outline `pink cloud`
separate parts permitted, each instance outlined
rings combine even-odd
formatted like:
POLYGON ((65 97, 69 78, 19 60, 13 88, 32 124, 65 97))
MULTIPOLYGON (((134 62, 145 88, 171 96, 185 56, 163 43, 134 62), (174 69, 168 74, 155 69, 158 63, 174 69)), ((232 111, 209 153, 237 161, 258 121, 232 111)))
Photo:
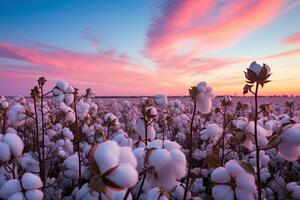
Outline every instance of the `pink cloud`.
POLYGON ((262 58, 263 59, 270 59, 283 58, 293 56, 300 55, 300 48, 295 48, 297 49, 294 49, 278 53, 267 56, 262 58))
POLYGON ((299 44, 300 42, 300 31, 298 32, 297 32, 289 36, 286 37, 281 41, 285 44, 299 44))
POLYGON ((283 5, 283 0, 265 1, 255 0, 233 1, 226 1, 221 5, 220 1, 208 0, 199 1, 195 0, 185 1, 173 0, 167 2, 163 7, 162 14, 152 25, 148 32, 148 39, 145 52, 147 56, 159 63, 168 63, 173 62, 176 58, 180 57, 181 62, 189 62, 189 60, 202 54, 220 49, 234 45, 238 41, 247 34, 268 23, 276 17, 283 5), (189 50, 180 56, 180 51, 185 48, 189 50))

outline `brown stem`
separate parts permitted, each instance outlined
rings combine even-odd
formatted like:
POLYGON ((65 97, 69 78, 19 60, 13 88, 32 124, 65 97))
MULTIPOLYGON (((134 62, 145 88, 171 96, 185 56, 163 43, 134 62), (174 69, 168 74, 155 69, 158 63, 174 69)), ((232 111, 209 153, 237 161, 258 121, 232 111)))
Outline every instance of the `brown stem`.
POLYGON ((222 154, 221 163, 222 167, 224 165, 225 151, 225 130, 227 126, 226 121, 226 116, 227 106, 224 106, 223 122, 223 126, 222 141, 222 154))
POLYGON ((5 134, 6 126, 6 117, 7 111, 5 108, 3 115, 3 119, 2 130, 2 134, 5 134))
POLYGON ((258 196, 258 200, 261 200, 261 186, 260 169, 260 152, 258 140, 257 129, 258 111, 258 88, 259 84, 257 83, 256 82, 255 97, 255 124, 254 131, 255 140, 256 154, 256 169, 257 180, 258 196))
POLYGON ((34 108, 35 113, 35 117, 36 133, 36 143, 38 155, 39 163, 39 168, 40 172, 39 172, 41 179, 43 176, 43 168, 42 163, 43 163, 41 154, 40 150, 39 139, 39 131, 38 118, 37 109, 36 100, 37 99, 33 98, 34 108))
POLYGON ((191 174, 192 157, 193 143, 193 123, 195 115, 196 109, 196 105, 197 105, 196 101, 192 101, 194 102, 194 105, 192 117, 190 127, 190 134, 189 153, 188 168, 188 172, 186 182, 184 194, 183 200, 186 200, 187 196, 187 194, 189 186, 189 182, 191 174))
POLYGON ((77 112, 77 104, 76 106, 77 98, 77 94, 75 94, 74 97, 74 103, 75 120, 76 131, 75 138, 74 137, 75 141, 76 144, 75 144, 77 148, 78 158, 78 163, 79 167, 78 176, 79 176, 78 183, 79 187, 80 187, 82 183, 81 176, 82 172, 81 171, 81 157, 80 146, 80 142, 79 137, 80 139, 79 130, 79 126, 77 112))
POLYGON ((43 189, 44 191, 45 182, 46 184, 45 173, 45 150, 44 146, 45 142, 45 137, 44 120, 44 100, 43 87, 42 85, 40 86, 41 92, 41 118, 42 134, 42 165, 41 163, 42 167, 42 174, 41 179, 43 183, 43 189))

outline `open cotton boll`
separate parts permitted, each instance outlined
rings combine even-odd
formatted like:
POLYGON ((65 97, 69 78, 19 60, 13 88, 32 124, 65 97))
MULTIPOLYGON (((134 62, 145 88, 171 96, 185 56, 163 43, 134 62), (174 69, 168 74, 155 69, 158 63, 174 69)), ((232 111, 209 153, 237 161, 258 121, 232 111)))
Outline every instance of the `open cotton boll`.
MULTIPOLYGON (((108 199, 105 195, 101 194, 101 196, 102 200, 123 200, 126 194, 127 190, 123 190, 117 191, 109 188, 107 189, 108 195, 110 198, 108 199)), ((132 196, 130 193, 126 199, 127 200, 132 200, 132 196)))
POLYGON ((19 181, 20 180, 14 179, 10 179, 12 180, 9 180, 5 183, 4 183, 0 189, 0 197, 4 199, 8 199, 7 198, 15 193, 22 191, 21 185, 19 181))
POLYGON ((236 197, 238 200, 254 200, 256 199, 254 195, 249 191, 245 190, 245 189, 237 187, 236 189, 235 187, 235 191, 236 197))
POLYGON ((88 183, 86 183, 75 193, 76 195, 75 199, 78 200, 98 200, 99 194, 100 193, 90 191, 90 188, 88 187, 88 183))
MULTIPOLYGON (((138 118, 135 123, 134 125, 134 129, 142 139, 145 139, 145 123, 143 119, 139 118, 138 118)), ((147 128, 147 139, 149 140, 153 140, 155 138, 156 134, 153 126, 152 125, 148 125, 147 128)))
POLYGON ((66 91, 69 86, 69 83, 63 80, 60 80, 56 82, 56 88, 57 88, 62 91, 66 91))
POLYGON ((64 101, 66 104, 67 105, 71 105, 73 103, 74 99, 74 95, 72 94, 65 94, 64 97, 64 101))
POLYGON ((231 160, 227 162, 226 161, 225 168, 229 173, 233 178, 234 176, 234 178, 240 174, 244 174, 246 173, 242 167, 238 164, 236 160, 231 160))
POLYGON ((171 157, 172 159, 170 163, 176 163, 172 165, 171 166, 173 170, 174 170, 176 179, 178 179, 178 180, 185 176, 186 172, 186 157, 182 151, 178 150, 172 150, 170 151, 171 157))
POLYGON ((234 200, 234 192, 230 186, 228 185, 215 185, 212 189, 212 195, 214 199, 215 200, 234 200))
POLYGON ((144 161, 145 149, 144 147, 140 147, 138 148, 137 148, 133 150, 133 154, 135 155, 137 162, 137 167, 136 167, 139 173, 140 172, 143 170, 144 166, 144 161))
POLYGON ((164 148, 170 151, 171 150, 180 150, 181 146, 176 142, 171 141, 169 140, 165 140, 164 143, 164 148))
POLYGON ((240 188, 244 188, 243 189, 248 191, 252 193, 256 193, 256 188, 255 181, 254 177, 246 173, 245 174, 241 174, 237 176, 235 180, 236 180, 236 186, 240 188))
POLYGON ((136 170, 131 164, 127 163, 120 163, 117 168, 112 171, 107 177, 110 180, 114 182, 117 186, 125 188, 129 188, 134 186, 138 181, 138 174, 136 170))
POLYGON ((286 185, 287 190, 291 193, 291 197, 295 199, 300 200, 300 185, 298 184, 296 183, 298 182, 291 182, 286 185))
POLYGON ((150 189, 147 193, 146 198, 145 200, 169 200, 167 199, 169 198, 164 195, 160 195, 161 193, 159 188, 154 188, 150 189))
POLYGON ((25 113, 26 111, 24 106, 18 103, 13 105, 9 108, 9 109, 7 113, 8 123, 8 125, 21 125, 23 123, 26 116, 25 113))
POLYGON ((148 161, 149 165, 154 167, 156 169, 154 170, 159 170, 167 165, 171 160, 171 155, 167 150, 163 149, 159 149, 152 151, 148 158, 148 161))
POLYGON ((22 187, 27 190, 36 189, 38 189, 42 187, 43 185, 42 181, 41 181, 40 177, 34 174, 26 172, 22 177, 21 182, 22 180, 22 187))
POLYGON ((80 100, 77 104, 76 108, 77 114, 79 119, 84 119, 89 113, 90 105, 82 100, 80 100))
POLYGON ((298 160, 300 157, 300 123, 298 123, 283 131, 282 135, 280 136, 281 140, 281 141, 278 146, 278 149, 280 153, 286 160, 291 161, 298 160))
POLYGON ((78 155, 76 154, 74 154, 68 157, 68 158, 64 160, 63 165, 65 170, 64 172, 65 176, 69 177, 67 178, 78 179, 78 173, 79 169, 78 162, 78 155))
POLYGON ((10 147, 9 145, 5 143, 0 141, 0 162, 3 163, 9 161, 11 158, 11 154, 10 147))
POLYGON ((22 154, 24 148, 24 144, 22 140, 17 134, 13 133, 6 133, 3 138, 3 142, 4 142, 9 145, 11 152, 14 157, 20 157, 22 154))
POLYGON ((72 132, 71 132, 69 128, 63 128, 62 132, 63 136, 67 139, 72 140, 74 139, 74 136, 72 132))
POLYGON ((97 148, 93 157, 98 166, 99 169, 102 174, 104 173, 108 170, 118 165, 119 161, 120 153, 120 148, 118 144, 114 141, 107 141, 105 142, 100 144, 97 148))
POLYGON ((7 200, 26 200, 24 194, 22 192, 18 192, 16 193, 15 193, 7 198, 7 200))
POLYGON ((208 87, 206 82, 201 82, 197 84, 198 93, 199 91, 197 98, 197 107, 200 112, 204 114, 209 113, 211 110, 212 104, 212 100, 214 97, 214 93, 213 95, 212 88, 210 87, 208 87))
POLYGON ((37 189, 32 189, 34 190, 30 190, 26 191, 25 195, 26 199, 35 200, 42 200, 44 196, 43 192, 37 189))
POLYGON ((130 139, 127 134, 123 131, 123 133, 115 134, 114 135, 112 139, 117 142, 120 146, 131 146, 133 145, 133 141, 131 137, 130 139))
POLYGON ((154 97, 155 104, 159 106, 161 108, 166 108, 168 104, 168 100, 166 95, 162 94, 159 94, 154 97))
POLYGON ((133 152, 132 153, 132 148, 130 147, 120 147, 120 150, 119 163, 127 163, 131 164, 135 169, 137 166, 137 160, 133 152))
POLYGON ((217 183, 226 183, 230 182, 231 178, 230 175, 227 170, 223 167, 219 167, 217 168, 212 172, 211 176, 211 180, 217 183))

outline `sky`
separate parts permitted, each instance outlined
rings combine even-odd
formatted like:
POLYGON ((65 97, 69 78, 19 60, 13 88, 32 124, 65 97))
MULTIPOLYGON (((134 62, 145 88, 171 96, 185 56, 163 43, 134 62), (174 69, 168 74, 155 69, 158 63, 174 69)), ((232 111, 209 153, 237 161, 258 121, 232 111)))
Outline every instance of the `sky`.
POLYGON ((76 87, 83 93, 86 88, 92 88, 98 96, 154 95, 161 93, 169 95, 188 95, 188 88, 202 81, 206 81, 217 95, 242 95, 245 78, 243 73, 253 60, 260 64, 265 63, 270 66, 272 73, 270 82, 259 93, 263 95, 300 95, 300 0, 138 0, 37 0, 0 0, 0 95, 28 95, 39 77, 44 76, 48 80, 46 86, 49 91, 54 87, 57 80, 65 80, 76 87))

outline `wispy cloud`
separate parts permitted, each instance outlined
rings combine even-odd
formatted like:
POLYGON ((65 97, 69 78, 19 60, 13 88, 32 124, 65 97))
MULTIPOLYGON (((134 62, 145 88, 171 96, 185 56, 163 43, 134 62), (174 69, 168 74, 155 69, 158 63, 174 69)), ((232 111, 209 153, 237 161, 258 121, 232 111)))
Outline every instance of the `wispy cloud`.
POLYGON ((283 37, 282 43, 285 44, 300 44, 300 31, 298 32, 297 32, 291 35, 284 38, 283 37))

